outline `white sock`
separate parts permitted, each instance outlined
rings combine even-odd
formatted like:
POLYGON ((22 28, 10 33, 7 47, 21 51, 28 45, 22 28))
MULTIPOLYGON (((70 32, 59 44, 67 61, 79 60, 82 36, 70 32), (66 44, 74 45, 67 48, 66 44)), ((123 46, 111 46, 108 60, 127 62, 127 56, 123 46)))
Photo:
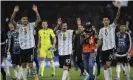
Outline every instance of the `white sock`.
POLYGON ((23 72, 22 70, 23 73, 22 74, 23 80, 27 80, 27 71, 28 73, 27 68, 23 68, 23 72))
POLYGON ((21 79, 22 77, 22 67, 20 66, 18 66, 18 79, 21 79))
POLYGON ((68 70, 64 70, 63 73, 62 80, 66 80, 67 79, 69 74, 68 70))
POLYGON ((108 80, 108 70, 104 70, 104 76, 105 80, 108 80))
POLYGON ((8 60, 6 59, 4 60, 6 71, 6 73, 10 75, 9 68, 8 60))
POLYGON ((109 80, 112 80, 112 68, 110 68, 112 67, 108 68, 108 76, 109 80))
POLYGON ((66 79, 66 80, 70 80, 69 73, 68 71, 68 75, 66 79))
POLYGON ((129 77, 130 71, 130 69, 129 64, 126 64, 125 67, 126 76, 129 77))
POLYGON ((121 69, 120 64, 117 64, 116 67, 117 78, 120 78, 120 73, 121 69))
POLYGON ((125 67, 122 63, 121 66, 124 72, 125 72, 125 67))
POLYGON ((128 62, 128 67, 129 73, 130 75, 130 64, 128 62))
POLYGON ((14 77, 17 78, 17 68, 14 68, 14 77))

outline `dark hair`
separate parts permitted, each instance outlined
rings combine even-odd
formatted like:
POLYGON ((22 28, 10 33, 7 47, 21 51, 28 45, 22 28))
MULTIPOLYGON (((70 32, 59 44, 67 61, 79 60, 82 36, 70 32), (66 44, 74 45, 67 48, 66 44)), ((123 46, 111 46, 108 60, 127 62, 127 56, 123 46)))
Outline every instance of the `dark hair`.
POLYGON ((42 29, 42 24, 43 22, 47 22, 48 24, 48 21, 47 20, 43 20, 39 22, 37 26, 38 26, 39 29, 42 29))

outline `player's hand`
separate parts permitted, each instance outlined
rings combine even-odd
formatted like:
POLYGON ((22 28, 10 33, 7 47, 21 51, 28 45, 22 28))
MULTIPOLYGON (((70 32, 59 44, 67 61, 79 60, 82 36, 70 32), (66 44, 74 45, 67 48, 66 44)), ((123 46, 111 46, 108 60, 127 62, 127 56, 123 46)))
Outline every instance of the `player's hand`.
POLYGON ((130 60, 131 58, 130 54, 129 53, 128 51, 127 55, 127 59, 130 60))
POLYGON ((19 6, 15 6, 14 11, 14 12, 18 12, 19 10, 19 6))
POLYGON ((121 8, 121 4, 119 0, 116 4, 116 5, 118 8, 119 10, 121 8))
POLYGON ((33 5, 32 9, 36 12, 38 12, 38 9, 36 5, 33 5))
POLYGON ((58 18, 57 23, 59 25, 63 24, 62 23, 62 22, 61 18, 58 18))

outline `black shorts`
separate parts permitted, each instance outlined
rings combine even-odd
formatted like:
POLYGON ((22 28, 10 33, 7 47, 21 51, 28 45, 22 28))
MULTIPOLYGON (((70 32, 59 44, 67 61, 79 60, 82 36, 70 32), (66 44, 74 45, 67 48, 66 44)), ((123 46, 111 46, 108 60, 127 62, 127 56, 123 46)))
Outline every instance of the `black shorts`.
MULTIPOLYGON (((126 56, 122 57, 116 57, 116 61, 122 63, 128 63, 130 61, 126 58, 128 57, 126 56)), ((127 54, 125 53, 117 53, 120 54, 127 54)))
POLYGON ((29 63, 34 61, 34 48, 29 48, 31 49, 22 49, 20 50, 21 58, 21 63, 29 63))
POLYGON ((20 54, 11 54, 12 64, 21 65, 21 59, 20 54))
POLYGON ((63 68, 63 66, 69 66, 67 67, 71 68, 71 56, 70 55, 67 55, 63 56, 59 56, 59 62, 60 66, 58 67, 63 68))
POLYGON ((101 55, 102 59, 103 64, 105 64, 107 60, 108 61, 112 61, 113 59, 113 57, 114 49, 109 49, 111 50, 102 51, 102 55, 101 53, 102 57, 101 55))

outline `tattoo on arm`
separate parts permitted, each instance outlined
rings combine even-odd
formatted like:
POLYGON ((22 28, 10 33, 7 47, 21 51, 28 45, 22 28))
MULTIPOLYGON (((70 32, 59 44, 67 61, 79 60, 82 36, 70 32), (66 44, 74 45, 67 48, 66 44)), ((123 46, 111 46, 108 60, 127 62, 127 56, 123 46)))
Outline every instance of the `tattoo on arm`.
POLYGON ((120 16, 120 12, 121 8, 118 8, 117 14, 115 19, 114 22, 116 25, 118 22, 118 20, 120 16))
POLYGON ((10 22, 16 26, 17 24, 14 20, 16 13, 17 12, 13 12, 12 16, 11 17, 10 22))
POLYGON ((41 20, 40 14, 37 12, 36 13, 36 17, 37 19, 35 23, 37 25, 41 20))
POLYGON ((58 23, 54 29, 54 32, 56 32, 59 28, 60 25, 58 23))

